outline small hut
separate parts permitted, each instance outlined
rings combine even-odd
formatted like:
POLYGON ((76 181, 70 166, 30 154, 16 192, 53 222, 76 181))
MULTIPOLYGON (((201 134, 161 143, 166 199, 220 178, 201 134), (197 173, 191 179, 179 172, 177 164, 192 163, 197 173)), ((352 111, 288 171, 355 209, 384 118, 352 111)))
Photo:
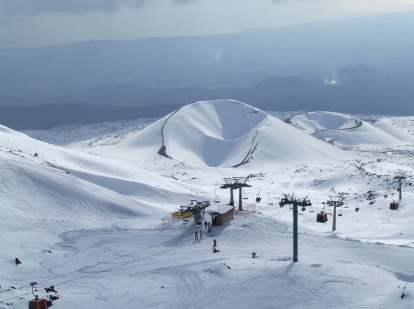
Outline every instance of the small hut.
POLYGON ((317 216, 316 221, 322 223, 324 223, 328 221, 327 213, 323 211, 321 211, 321 212, 317 214, 317 216))
POLYGON ((43 298, 39 298, 35 297, 35 299, 30 300, 29 303, 29 309, 48 309, 47 300, 43 298))
POLYGON ((220 226, 229 221, 233 219, 233 216, 234 206, 228 205, 223 205, 217 208, 218 209, 211 210, 208 212, 211 216, 212 218, 211 223, 212 221, 212 225, 219 226, 220 226))
POLYGON ((393 210, 397 210, 398 208, 398 202, 393 201, 393 202, 390 203, 390 209, 393 210))

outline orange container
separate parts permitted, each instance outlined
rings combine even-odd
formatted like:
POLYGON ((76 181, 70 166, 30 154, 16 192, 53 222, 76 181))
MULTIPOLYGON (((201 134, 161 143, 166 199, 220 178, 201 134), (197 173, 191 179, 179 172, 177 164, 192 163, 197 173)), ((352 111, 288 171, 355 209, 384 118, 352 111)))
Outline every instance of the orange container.
POLYGON ((29 309, 47 309, 47 303, 46 299, 42 298, 38 298, 29 301, 29 309))

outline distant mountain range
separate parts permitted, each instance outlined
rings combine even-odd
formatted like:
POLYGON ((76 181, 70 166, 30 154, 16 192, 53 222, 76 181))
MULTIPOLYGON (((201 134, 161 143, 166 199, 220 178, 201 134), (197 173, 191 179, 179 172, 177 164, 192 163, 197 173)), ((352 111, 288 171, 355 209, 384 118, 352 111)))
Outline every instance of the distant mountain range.
POLYGON ((35 129, 46 129, 65 124, 91 124, 112 121, 147 118, 157 117, 161 117, 181 107, 177 105, 143 106, 141 107, 125 106, 120 107, 114 106, 101 106, 89 104, 44 104, 46 105, 22 106, 18 105, 14 106, 0 106, 0 123, 8 127, 16 130, 35 129))
MULTIPOLYGON (((351 113, 414 115, 414 91, 412 85, 414 81, 414 41, 412 35, 414 12, 403 12, 279 28, 244 31, 236 34, 192 37, 158 38, 123 41, 93 41, 38 48, 17 48, 0 50, 0 106, 85 103, 97 105, 128 106, 138 107, 160 105, 175 105, 182 106, 196 101, 229 98, 241 101, 265 110, 326 110, 351 113)), ((1 115, 0 121, 4 122, 5 117, 1 115)), ((84 104, 76 108, 86 108, 84 104)), ((68 122, 75 121, 69 117, 68 122)))

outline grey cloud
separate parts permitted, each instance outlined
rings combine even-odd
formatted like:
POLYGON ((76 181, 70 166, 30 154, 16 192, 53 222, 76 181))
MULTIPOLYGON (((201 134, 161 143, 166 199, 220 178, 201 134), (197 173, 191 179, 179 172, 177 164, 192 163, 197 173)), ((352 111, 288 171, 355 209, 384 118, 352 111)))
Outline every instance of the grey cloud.
POLYGON ((141 8, 150 0, 0 0, 0 15, 3 17, 20 14, 29 15, 34 15, 42 13, 54 13, 58 12, 65 13, 80 14, 95 11, 110 13, 117 11, 122 6, 126 5, 135 8, 141 8))
POLYGON ((180 5, 181 4, 185 4, 197 1, 198 0, 173 0, 173 3, 180 5))
POLYGON ((290 2, 298 2, 313 1, 319 1, 317 0, 271 0, 272 3, 277 3, 275 4, 290 2))

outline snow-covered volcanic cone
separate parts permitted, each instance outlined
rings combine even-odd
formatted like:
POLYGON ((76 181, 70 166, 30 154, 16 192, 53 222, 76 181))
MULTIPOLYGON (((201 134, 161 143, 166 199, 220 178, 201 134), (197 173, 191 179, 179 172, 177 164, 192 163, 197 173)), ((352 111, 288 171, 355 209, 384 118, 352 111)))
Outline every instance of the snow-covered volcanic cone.
POLYGON ((300 129, 312 134, 321 130, 330 129, 340 130, 347 129, 355 128, 362 125, 362 121, 349 115, 344 114, 340 113, 323 111, 319 111, 317 112, 312 112, 294 115, 287 122, 300 129))
MULTIPOLYGON (((309 162, 322 161, 333 158, 338 159, 346 156, 342 151, 303 132, 277 119, 258 109, 243 103, 231 100, 217 100, 215 101, 203 101, 188 105, 154 123, 112 149, 112 155, 129 160, 151 160, 156 155, 162 155, 185 163, 199 166, 222 167, 236 167, 247 163, 262 164, 269 164, 297 161, 309 162)), ((112 148, 108 148, 104 151, 109 154, 112 148)))
POLYGON ((402 145, 414 143, 414 136, 395 129, 388 119, 382 119, 373 124, 369 123, 348 115, 334 112, 319 111, 295 115, 291 117, 288 121, 291 125, 308 133, 320 139, 332 139, 335 145, 348 148, 375 147, 381 147, 393 145, 402 145))

